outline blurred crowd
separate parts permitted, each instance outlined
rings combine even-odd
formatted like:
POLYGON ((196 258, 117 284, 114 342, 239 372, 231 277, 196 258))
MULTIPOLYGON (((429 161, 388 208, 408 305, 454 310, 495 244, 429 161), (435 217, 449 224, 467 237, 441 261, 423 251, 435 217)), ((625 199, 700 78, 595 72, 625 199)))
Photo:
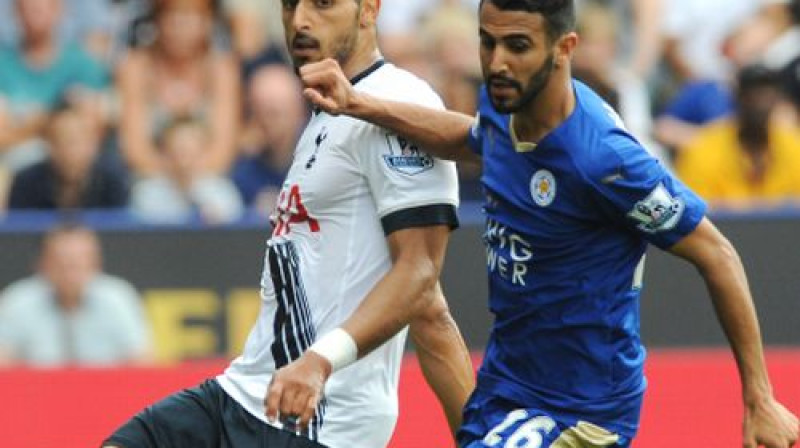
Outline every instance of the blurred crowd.
MULTIPOLYGON (((121 209, 145 223, 176 224, 198 219, 210 225, 233 222, 249 211, 268 215, 292 158, 295 141, 309 113, 286 53, 279 0, 0 0, 0 211, 36 210, 121 209)), ((593 87, 617 110, 628 130, 714 207, 744 210, 800 202, 800 0, 578 0, 580 45, 574 59, 574 76, 593 87)), ((97 236, 87 228, 62 225, 45 235, 35 275, 8 286, 0 297, 0 365, 23 361, 35 364, 146 362, 153 357, 146 322, 136 290, 126 281, 103 273, 97 236)), ((481 82, 477 14, 478 0, 383 0, 379 29, 384 58, 431 82, 450 108, 473 115, 481 82)), ((467 199, 481 196, 476 172, 463 169, 462 195, 467 199)))
MULTIPOLYGON (((279 0, 0 0, 0 210, 123 208, 146 223, 179 223, 195 218, 211 224, 234 221, 249 209, 267 214, 292 156, 293 143, 308 114, 296 77, 287 62, 279 0)), ((714 206, 739 208, 783 203, 800 198, 800 141, 797 122, 800 108, 800 7, 797 0, 578 0, 580 45, 574 60, 575 76, 597 90, 619 112, 628 129, 714 206)), ((383 0, 379 28, 385 58, 431 82, 451 109, 473 114, 481 78, 478 56, 477 0, 383 0)), ((480 197, 476 173, 462 171, 464 197, 480 197)))

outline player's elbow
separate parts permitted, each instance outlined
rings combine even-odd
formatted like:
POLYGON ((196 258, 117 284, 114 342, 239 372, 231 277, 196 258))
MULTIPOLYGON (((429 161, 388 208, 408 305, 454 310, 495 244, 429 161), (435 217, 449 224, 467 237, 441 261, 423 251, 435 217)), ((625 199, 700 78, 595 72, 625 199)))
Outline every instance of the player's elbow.
POLYGON ((443 296, 439 293, 437 289, 427 294, 428 301, 411 323, 411 335, 416 345, 425 345, 425 341, 435 340, 435 336, 448 331, 456 326, 456 325, 445 300, 443 296))
POLYGON ((698 270, 706 275, 712 275, 715 273, 727 273, 733 270, 738 270, 741 266, 741 260, 733 244, 725 237, 719 233, 713 242, 713 249, 709 252, 711 256, 702 258, 700 263, 696 263, 698 270))
POLYGON ((409 260, 403 263, 401 267, 406 273, 406 286, 411 296, 412 306, 414 310, 414 315, 418 315, 428 308, 435 300, 435 293, 439 272, 438 264, 428 257, 417 257, 413 260, 409 260))
POLYGON ((733 267, 737 267, 741 265, 741 260, 735 247, 728 239, 722 236, 717 243, 717 255, 718 263, 725 266, 733 267))
POLYGON ((417 287, 423 297, 426 304, 433 300, 435 287, 438 280, 439 272, 439 268, 433 260, 429 258, 424 258, 415 265, 416 271, 414 277, 417 287))

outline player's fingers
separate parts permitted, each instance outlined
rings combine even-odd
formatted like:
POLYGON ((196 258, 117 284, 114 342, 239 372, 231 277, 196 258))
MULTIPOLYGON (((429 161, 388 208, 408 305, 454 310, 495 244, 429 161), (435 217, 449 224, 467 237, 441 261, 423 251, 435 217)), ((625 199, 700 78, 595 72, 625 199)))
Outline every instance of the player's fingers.
POLYGON ((309 396, 304 405, 303 411, 299 414, 301 418, 301 427, 306 428, 315 414, 316 407, 318 402, 318 395, 309 396))
POLYGON ((314 63, 305 64, 300 68, 299 73, 301 77, 313 76, 317 76, 321 74, 335 74, 341 71, 337 62, 331 59, 327 59, 314 63))
POLYGON ((297 393, 295 389, 290 387, 286 387, 283 391, 280 402, 279 409, 280 416, 283 420, 284 417, 297 415, 294 411, 294 404, 297 393))
POLYGON ((331 70, 331 66, 327 59, 315 62, 312 62, 305 64, 299 68, 299 73, 301 77, 310 74, 317 72, 331 70))
POLYGON ((309 394, 306 390, 302 390, 297 392, 293 397, 290 408, 286 411, 292 415, 300 417, 304 413, 309 394))
POLYGON ((328 71, 322 71, 320 72, 313 72, 302 76, 301 79, 305 87, 312 87, 326 91, 335 91, 341 82, 337 77, 335 73, 328 71))
POLYGON ((303 90, 303 95, 312 103, 316 106, 326 111, 326 112, 336 114, 338 109, 338 104, 333 100, 322 95, 320 92, 313 88, 307 88, 303 90))
POLYGON ((270 422, 275 422, 278 417, 279 409, 282 398, 283 389, 280 383, 275 383, 274 378, 269 387, 265 399, 266 416, 270 422))

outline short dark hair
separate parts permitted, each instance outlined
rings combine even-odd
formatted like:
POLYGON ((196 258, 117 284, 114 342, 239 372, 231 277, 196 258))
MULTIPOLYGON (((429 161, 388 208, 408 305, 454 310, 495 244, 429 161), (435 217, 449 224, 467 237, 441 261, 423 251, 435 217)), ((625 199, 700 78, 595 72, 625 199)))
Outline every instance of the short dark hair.
POLYGON ((576 30, 576 10, 574 0, 481 0, 480 6, 489 1, 499 9, 509 11, 521 11, 541 14, 546 21, 548 38, 554 43, 559 37, 576 30))
POLYGON ((780 87, 780 82, 779 73, 761 64, 754 64, 743 67, 737 74, 737 85, 739 94, 751 91, 760 88, 769 87, 777 89, 780 87))

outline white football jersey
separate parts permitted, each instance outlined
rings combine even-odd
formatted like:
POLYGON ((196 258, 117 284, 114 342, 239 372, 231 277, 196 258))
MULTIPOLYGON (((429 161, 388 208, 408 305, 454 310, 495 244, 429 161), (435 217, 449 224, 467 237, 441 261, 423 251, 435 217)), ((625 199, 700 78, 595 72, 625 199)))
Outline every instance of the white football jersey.
MULTIPOLYGON (((297 145, 294 160, 272 216, 273 233, 267 244, 262 286, 262 308, 242 353, 218 379, 224 390, 251 413, 266 422, 263 399, 274 371, 299 357, 318 337, 341 325, 392 266, 385 234, 408 227, 443 224, 455 226, 458 189, 455 164, 430 157, 410 142, 386 130, 350 117, 314 112, 297 145)), ((398 414, 397 389, 406 329, 367 356, 330 376, 309 435, 330 448, 379 448, 388 445, 398 414)), ((412 74, 380 61, 353 80, 356 89, 378 97, 442 108, 442 102, 430 86, 412 74)))

